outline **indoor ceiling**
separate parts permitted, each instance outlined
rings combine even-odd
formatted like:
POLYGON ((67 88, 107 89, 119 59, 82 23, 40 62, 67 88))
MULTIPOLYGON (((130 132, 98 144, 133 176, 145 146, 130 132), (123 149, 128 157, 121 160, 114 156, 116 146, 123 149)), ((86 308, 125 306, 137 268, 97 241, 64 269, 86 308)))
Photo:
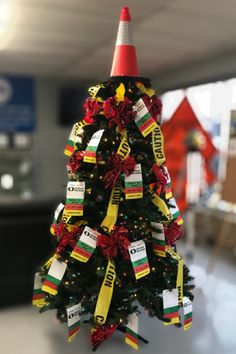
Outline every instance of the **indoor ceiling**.
POLYGON ((122 6, 129 6, 131 12, 140 71, 141 76, 170 80, 174 76, 181 78, 186 74, 186 70, 196 76, 199 69, 197 65, 201 64, 205 77, 209 74, 213 67, 217 65, 215 74, 228 71, 230 66, 230 73, 236 72, 236 63, 234 51, 236 47, 236 0, 230 0, 134 0, 121 1, 116 0, 0 0, 11 8, 10 15, 1 22, 1 4, 0 9, 0 72, 5 73, 15 73, 81 79, 104 79, 109 76, 118 25, 119 14, 122 6), (222 68, 222 60, 229 60, 230 55, 230 64, 222 68), (203 67, 208 63, 208 69, 203 67))

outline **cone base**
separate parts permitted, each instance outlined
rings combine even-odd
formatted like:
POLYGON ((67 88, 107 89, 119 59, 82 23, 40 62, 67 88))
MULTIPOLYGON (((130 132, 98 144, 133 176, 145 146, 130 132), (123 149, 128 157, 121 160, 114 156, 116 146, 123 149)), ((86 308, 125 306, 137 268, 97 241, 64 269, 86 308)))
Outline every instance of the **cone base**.
POLYGON ((137 77, 138 75, 138 71, 136 54, 135 47, 131 45, 117 45, 115 49, 112 67, 111 73, 111 77, 116 76, 126 76, 137 77))
POLYGON ((137 82, 141 82, 147 87, 151 87, 151 83, 149 78, 142 77, 136 76, 138 77, 128 76, 113 76, 104 82, 111 81, 121 81, 125 83, 131 82, 132 83, 137 82))

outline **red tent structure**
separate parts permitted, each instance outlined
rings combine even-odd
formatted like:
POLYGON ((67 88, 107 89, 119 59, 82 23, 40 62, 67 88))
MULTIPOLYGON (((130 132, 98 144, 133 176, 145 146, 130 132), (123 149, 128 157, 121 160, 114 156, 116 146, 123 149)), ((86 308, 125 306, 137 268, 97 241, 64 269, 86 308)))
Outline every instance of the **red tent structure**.
POLYGON ((213 159, 216 155, 217 151, 212 142, 211 136, 204 130, 192 108, 187 98, 185 97, 176 110, 171 119, 162 124, 162 129, 165 140, 165 148, 168 170, 171 178, 173 191, 179 207, 182 213, 188 206, 188 202, 186 196, 186 191, 187 175, 186 162, 187 154, 191 151, 199 151, 204 161, 204 174, 206 183, 210 185, 214 183, 216 179, 215 171, 212 168, 213 159))

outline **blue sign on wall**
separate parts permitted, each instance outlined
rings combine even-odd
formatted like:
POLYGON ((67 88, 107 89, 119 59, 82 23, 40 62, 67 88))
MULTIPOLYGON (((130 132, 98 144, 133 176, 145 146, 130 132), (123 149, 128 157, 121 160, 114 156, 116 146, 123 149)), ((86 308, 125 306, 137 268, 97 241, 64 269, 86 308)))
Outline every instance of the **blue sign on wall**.
POLYGON ((35 107, 35 95, 34 80, 28 77, 14 76, 2 75, 4 76, 0 76, 0 132, 30 132, 34 131, 35 127, 36 116, 35 107))

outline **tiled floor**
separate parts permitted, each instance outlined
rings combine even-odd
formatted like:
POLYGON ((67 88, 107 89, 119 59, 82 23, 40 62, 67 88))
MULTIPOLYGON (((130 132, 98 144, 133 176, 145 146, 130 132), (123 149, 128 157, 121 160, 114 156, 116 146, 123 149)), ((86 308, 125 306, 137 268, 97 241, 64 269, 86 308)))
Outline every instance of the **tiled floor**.
MULTIPOLYGON (((194 276, 196 285, 195 293, 193 325, 189 331, 185 332, 181 329, 169 326, 165 327, 158 320, 149 318, 143 313, 140 319, 140 333, 151 342, 147 345, 141 343, 139 353, 155 354, 236 354, 236 264, 225 260, 220 260, 217 264, 212 275, 207 275, 204 269, 210 254, 201 248, 197 248, 191 268, 194 276)), ((69 345, 66 340, 66 326, 58 324, 53 312, 39 315, 36 310, 30 306, 8 309, 0 311, 0 354, 86 354, 91 352, 88 327, 84 324, 75 340, 69 345)), ((133 349, 124 344, 122 334, 116 332, 111 339, 107 341, 98 349, 98 353, 108 354, 133 353, 133 349)))

